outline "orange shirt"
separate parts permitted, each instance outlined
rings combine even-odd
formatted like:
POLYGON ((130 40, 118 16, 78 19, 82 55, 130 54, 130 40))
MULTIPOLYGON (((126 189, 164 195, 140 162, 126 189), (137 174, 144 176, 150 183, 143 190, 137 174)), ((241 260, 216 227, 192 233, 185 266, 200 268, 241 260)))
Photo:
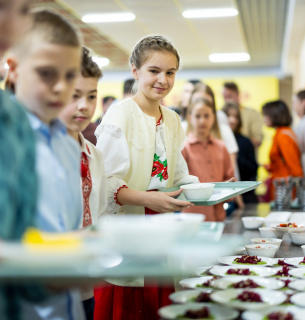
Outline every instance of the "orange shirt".
POLYGON ((276 129, 276 133, 273 140, 273 144, 270 153, 270 171, 273 178, 278 178, 291 176, 295 177, 299 177, 303 176, 301 161, 301 154, 297 142, 297 138, 294 132, 288 127, 280 127, 276 129))
MULTIPOLYGON (((295 177, 302 177, 303 175, 302 167, 301 162, 301 154, 297 142, 297 137, 293 131, 288 127, 280 127, 276 129, 276 133, 273 140, 273 144, 270 153, 270 166, 269 170, 271 174, 271 179, 280 178, 285 178, 290 176, 295 177)), ((274 200, 275 196, 273 182, 272 182, 270 190, 270 199, 274 200)))
MULTIPOLYGON (((189 174, 197 176, 201 182, 221 182, 230 179, 234 175, 229 154, 224 144, 221 140, 210 137, 206 143, 204 143, 197 138, 193 133, 189 133, 187 141, 184 143, 185 147, 182 152, 183 155, 187 163, 189 170, 189 174)), ((214 206, 196 206, 185 210, 184 212, 197 213, 205 214, 206 218, 206 221, 223 221, 225 218, 225 212, 223 208, 223 204, 219 204, 214 206)))

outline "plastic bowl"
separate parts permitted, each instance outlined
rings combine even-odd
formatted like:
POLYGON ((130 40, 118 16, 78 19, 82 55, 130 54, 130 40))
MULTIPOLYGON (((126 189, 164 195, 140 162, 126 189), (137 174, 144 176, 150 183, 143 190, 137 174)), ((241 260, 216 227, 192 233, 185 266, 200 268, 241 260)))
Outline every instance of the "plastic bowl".
POLYGON ((184 197, 188 200, 200 200, 205 201, 209 199, 212 195, 215 185, 216 184, 208 183, 196 183, 198 184, 194 184, 184 185, 180 187, 183 191, 184 197))
POLYGON ((282 239, 284 234, 285 233, 276 230, 276 229, 269 227, 262 227, 260 228, 259 229, 260 233, 263 238, 273 238, 282 239))
POLYGON ((182 236, 189 237, 196 235, 200 228, 201 223, 205 220, 205 215, 196 213, 178 213, 180 214, 172 213, 166 213, 164 214, 160 214, 152 215, 151 218, 154 222, 155 221, 166 224, 171 224, 175 223, 181 225, 182 227, 182 236))
POLYGON ((119 253, 134 256, 151 256, 167 254, 169 249, 179 238, 183 231, 183 225, 178 223, 164 223, 164 221, 160 221, 152 220, 150 216, 131 215, 110 215, 102 219, 98 223, 98 228, 107 244, 113 249, 119 252, 119 253))
POLYGON ((278 245, 268 244, 252 244, 250 245, 246 245, 245 247, 248 254, 248 255, 259 256, 265 257, 274 258, 275 255, 278 247, 276 246, 278 245), (261 248, 256 248, 259 246, 261 248))
POLYGON ((296 233, 290 232, 288 233, 291 240, 293 244, 300 245, 305 245, 305 233, 296 233))
POLYGON ((282 242, 282 240, 281 239, 271 238, 255 238, 250 241, 254 244, 272 244, 277 246, 278 247, 277 250, 278 251, 282 242))
POLYGON ((246 229, 257 229, 261 227, 264 223, 265 218, 253 216, 251 217, 243 217, 242 220, 243 224, 246 229))

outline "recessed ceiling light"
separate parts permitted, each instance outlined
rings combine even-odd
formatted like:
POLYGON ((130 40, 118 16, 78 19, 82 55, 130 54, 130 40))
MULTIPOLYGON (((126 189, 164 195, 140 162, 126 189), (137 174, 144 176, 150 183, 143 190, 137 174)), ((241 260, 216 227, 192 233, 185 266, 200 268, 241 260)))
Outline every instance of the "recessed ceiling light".
POLYGON ((250 55, 247 53, 214 53, 216 54, 212 54, 209 56, 209 60, 212 62, 234 62, 245 61, 249 61, 250 59, 250 55))
POLYGON ((183 16, 186 18, 208 18, 221 17, 234 16, 238 15, 238 11, 236 9, 232 8, 221 8, 217 9, 203 9, 191 10, 187 10, 183 12, 183 16))
POLYGON ((100 68, 101 68, 108 65, 110 61, 109 60, 109 59, 101 57, 92 57, 92 60, 97 63, 100 68))
POLYGON ((96 23, 113 22, 130 21, 134 20, 136 16, 132 13, 111 13, 107 14, 89 14, 85 15, 82 17, 82 21, 88 23, 96 23))

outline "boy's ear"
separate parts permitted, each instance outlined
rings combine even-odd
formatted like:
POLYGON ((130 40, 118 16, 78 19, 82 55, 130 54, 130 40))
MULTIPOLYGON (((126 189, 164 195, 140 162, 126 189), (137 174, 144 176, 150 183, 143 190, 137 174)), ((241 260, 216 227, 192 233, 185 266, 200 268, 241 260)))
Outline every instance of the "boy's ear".
POLYGON ((134 64, 133 62, 131 67, 132 71, 132 74, 135 80, 138 80, 138 73, 137 69, 134 64))
POLYGON ((18 76, 17 72, 18 62, 17 58, 13 56, 7 58, 7 63, 9 67, 8 78, 10 82, 15 84, 17 80, 18 76))

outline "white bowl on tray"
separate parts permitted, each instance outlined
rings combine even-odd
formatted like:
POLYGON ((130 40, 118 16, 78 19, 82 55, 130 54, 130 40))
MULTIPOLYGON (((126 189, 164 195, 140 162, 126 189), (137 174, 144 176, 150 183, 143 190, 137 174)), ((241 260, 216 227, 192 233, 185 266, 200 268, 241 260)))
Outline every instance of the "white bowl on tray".
POLYGON ((284 233, 273 228, 269 227, 263 227, 259 228, 260 233, 263 238, 273 238, 282 239, 284 234, 284 233))
POLYGON ((254 256, 258 256, 265 257, 274 258, 275 255, 277 250, 278 250, 278 246, 273 244, 263 244, 259 243, 261 244, 254 244, 246 245, 245 247, 248 254, 249 255, 254 256))
POLYGON ((243 224, 246 229, 257 229, 263 226, 265 219, 266 218, 254 216, 249 216, 251 217, 243 217, 242 220, 243 224))
POLYGON ((192 184, 184 185, 180 186, 186 199, 189 200, 200 200, 204 201, 208 200, 212 196, 215 185, 216 184, 208 183, 195 183, 197 184, 192 184))
POLYGON ((305 245, 305 231, 304 229, 304 233, 298 233, 290 232, 288 233, 291 240, 293 244, 298 245, 305 245))
POLYGON ((282 240, 281 239, 271 238, 255 238, 251 239, 251 241, 253 244, 269 244, 276 245, 278 247, 277 250, 278 251, 282 242, 282 240))

